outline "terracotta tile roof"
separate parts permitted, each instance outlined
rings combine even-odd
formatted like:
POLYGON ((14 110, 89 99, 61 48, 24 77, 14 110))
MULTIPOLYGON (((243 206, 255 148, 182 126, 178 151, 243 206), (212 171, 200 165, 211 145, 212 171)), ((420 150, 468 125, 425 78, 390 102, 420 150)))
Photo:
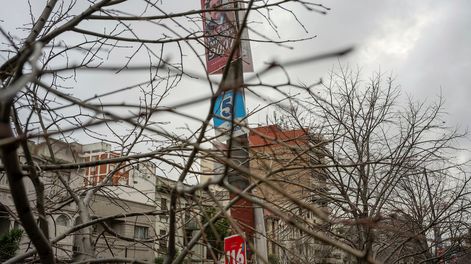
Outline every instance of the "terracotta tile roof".
POLYGON ((277 125, 269 125, 267 126, 253 128, 249 135, 249 142, 251 147, 260 147, 272 145, 278 145, 282 142, 290 145, 294 145, 307 144, 308 139, 308 135, 306 130, 302 129, 290 130, 283 130, 277 125))

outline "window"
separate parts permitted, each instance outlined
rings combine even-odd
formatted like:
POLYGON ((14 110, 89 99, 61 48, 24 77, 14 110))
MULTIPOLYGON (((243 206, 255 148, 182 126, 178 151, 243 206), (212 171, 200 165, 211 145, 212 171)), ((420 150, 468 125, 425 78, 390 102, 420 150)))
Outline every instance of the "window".
POLYGON ((8 213, 4 207, 0 205, 0 235, 4 235, 6 233, 10 230, 10 221, 8 213))
POLYGON ((186 222, 190 221, 191 217, 190 205, 186 203, 185 203, 184 207, 185 217, 184 221, 186 222))
MULTIPOLYGON (((93 166, 91 167, 90 168, 90 175, 93 175, 97 174, 97 167, 99 166, 93 166)), ((98 160, 98 156, 91 156, 91 161, 96 161, 98 160)))
POLYGON ((135 226, 134 231, 134 238, 139 239, 147 239, 148 237, 148 232, 149 228, 147 227, 139 226, 135 226))
POLYGON ((59 215, 56 220, 56 224, 60 226, 68 226, 68 217, 66 215, 62 214, 63 215, 59 215))
POLYGON ((6 174, 2 174, 1 176, 0 174, 0 185, 4 185, 8 186, 8 181, 7 176, 6 174))
MULTIPOLYGON (((168 210, 167 203, 167 199, 165 198, 161 198, 160 203, 160 207, 162 211, 166 211, 168 210)), ((165 214, 161 214, 160 217, 161 220, 165 222, 167 221, 167 215, 165 214)))
POLYGON ((110 164, 109 167, 109 172, 111 172, 115 170, 116 168, 116 164, 112 163, 114 164, 110 164))
POLYGON ((188 246, 189 240, 190 242, 193 237, 193 230, 185 230, 184 245, 186 246, 187 244, 188 246))
POLYGON ((168 210, 167 203, 167 199, 165 198, 161 198, 161 205, 160 203, 161 210, 168 210))
POLYGON ((166 253, 167 251, 167 240, 166 231, 164 230, 160 230, 159 233, 159 251, 162 253, 166 253))

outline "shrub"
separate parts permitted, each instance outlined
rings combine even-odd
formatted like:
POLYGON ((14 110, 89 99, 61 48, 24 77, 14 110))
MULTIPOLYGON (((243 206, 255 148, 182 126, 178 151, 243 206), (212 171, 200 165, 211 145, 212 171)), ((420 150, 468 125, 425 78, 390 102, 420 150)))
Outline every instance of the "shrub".
POLYGON ((23 231, 19 229, 12 229, 7 233, 0 237, 0 261, 4 261, 13 257, 18 249, 19 248, 19 244, 23 233, 23 231))
POLYGON ((165 259, 163 258, 165 257, 160 256, 158 257, 156 257, 155 260, 155 264, 163 264, 165 259))
POLYGON ((271 255, 268 255, 268 263, 271 264, 280 264, 280 262, 278 256, 273 254, 269 254, 271 255))

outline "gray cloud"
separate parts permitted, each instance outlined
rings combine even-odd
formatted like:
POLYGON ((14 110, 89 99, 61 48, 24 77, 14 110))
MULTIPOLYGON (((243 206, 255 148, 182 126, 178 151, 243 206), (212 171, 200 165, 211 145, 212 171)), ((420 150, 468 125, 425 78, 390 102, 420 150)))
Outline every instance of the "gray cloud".
MULTIPOLYGON (((322 3, 332 9, 326 16, 308 11, 296 4, 290 6, 309 33, 305 32, 292 15, 287 12, 279 10, 272 13, 281 36, 294 38, 318 35, 316 39, 304 42, 291 44, 293 50, 260 43, 252 43, 254 61, 256 69, 261 69, 266 62, 275 58, 280 61, 285 61, 352 45, 356 46, 356 52, 341 62, 361 66, 365 73, 379 69, 386 72, 393 72, 406 93, 417 98, 433 98, 441 92, 446 97, 448 104, 450 123, 468 126, 471 111, 467 101, 471 98, 471 53, 469 49, 471 45, 471 1, 462 0, 452 1, 406 1, 378 1, 370 0, 348 1, 333 0, 322 3)), ((12 31, 29 21, 26 4, 10 1, 1 11, 2 26, 12 31)), ((312 82, 323 76, 338 61, 331 60, 290 69, 293 81, 312 82)), ((196 97, 210 92, 205 82, 187 79, 172 94, 167 101, 170 105, 173 101, 192 96, 196 97)), ((119 78, 109 78, 101 84, 99 77, 89 77, 85 84, 78 84, 84 89, 77 89, 78 96, 90 93, 92 87, 111 87, 122 84, 119 78)), ((199 1, 195 0, 186 5, 173 1, 164 2, 162 7, 174 11, 199 8, 199 1)), ((198 72, 202 72, 202 66, 193 58, 190 50, 185 47, 185 54, 192 56, 185 57, 186 68, 198 72)), ((208 111, 206 104, 184 109, 189 113, 202 116, 208 111)), ((158 35, 155 30, 159 28, 151 24, 145 24, 140 30, 149 37, 158 35)), ((268 27, 266 23, 251 25, 256 29, 276 38, 277 36, 268 27)), ((272 81, 283 80, 280 71, 268 76, 272 81)), ((249 108, 254 108, 257 101, 249 99, 249 108)), ((254 13, 252 18, 262 22, 263 18, 254 13)), ((138 81, 140 74, 128 79, 138 81)), ((204 49, 197 45, 197 51, 202 54, 204 49)), ((104 25, 91 25, 101 29, 104 25)), ((168 47, 169 55, 174 48, 168 47)), ((193 29, 197 25, 187 24, 193 29)), ((119 54, 121 58, 127 54, 119 54)))

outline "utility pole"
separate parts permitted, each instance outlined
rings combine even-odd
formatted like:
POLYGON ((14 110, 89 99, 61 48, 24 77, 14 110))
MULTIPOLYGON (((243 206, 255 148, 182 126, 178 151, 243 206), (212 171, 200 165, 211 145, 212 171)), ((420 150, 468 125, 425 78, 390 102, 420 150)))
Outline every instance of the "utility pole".
MULTIPOLYGON (((231 217, 240 225, 242 231, 245 235, 247 241, 253 241, 254 236, 255 224, 253 203, 249 200, 242 198, 240 198, 230 210, 231 217)), ((236 137, 230 137, 226 142, 231 160, 235 163, 248 170, 250 169, 249 145, 248 134, 244 134, 236 137)), ((236 100, 236 93, 240 93, 244 83, 243 76, 242 59, 239 58, 231 63, 225 77, 222 82, 222 87, 236 87, 232 90, 233 94, 233 100, 236 100)), ((250 182, 249 178, 238 171, 233 169, 229 169, 227 178, 229 183, 240 190, 244 190, 249 186, 250 182)), ((230 199, 234 198, 236 194, 230 192, 230 199)), ((248 259, 251 260, 251 252, 248 252, 248 259)), ((232 112, 232 117, 235 115, 232 112)))
MULTIPOLYGON (((244 71, 243 54, 240 38, 236 38, 235 47, 223 45, 227 42, 227 37, 223 35, 218 35, 219 24, 228 33, 231 27, 224 27, 221 23, 231 23, 237 34, 241 29, 241 24, 238 17, 244 12, 235 11, 232 13, 223 10, 231 5, 222 7, 220 12, 208 12, 203 14, 203 22, 204 30, 209 32, 211 36, 206 39, 206 43, 208 47, 206 51, 207 67, 210 74, 220 73, 223 65, 229 68, 222 68, 223 75, 220 88, 223 92, 217 100, 221 99, 220 106, 216 105, 214 115, 215 129, 222 125, 228 119, 233 121, 239 118, 237 111, 242 108, 243 115, 245 115, 245 96, 243 91, 244 85, 244 79, 243 75, 244 71), (218 113, 225 118, 224 122, 219 119, 217 126, 216 121, 218 113), (232 91, 232 98, 226 98, 225 94, 232 91), (224 50, 223 55, 213 53, 214 50, 220 51, 224 50), (219 106, 225 110, 220 109, 216 110, 219 106), (213 38, 210 42, 208 38, 213 38)), ((257 225, 255 225, 254 208, 253 204, 249 199, 240 198, 230 209, 231 216, 239 225, 246 238, 246 242, 257 245, 256 251, 261 254, 262 259, 267 259, 266 252, 266 243, 259 239, 255 244, 254 235, 257 226, 257 234, 262 234, 261 237, 265 238, 265 232, 263 214, 263 208, 257 208, 257 225), (263 247, 259 246, 264 243, 263 247)), ((230 121, 230 131, 226 125, 223 130, 234 132, 236 128, 238 133, 230 133, 230 136, 226 143, 228 148, 228 154, 233 162, 248 171, 250 168, 249 139, 248 134, 240 130, 244 129, 230 121)), ((247 188, 250 183, 248 176, 237 170, 229 168, 227 172, 227 182, 241 191, 247 188)), ((221 7, 223 1, 213 0, 201 0, 202 9, 212 9, 221 7)), ((252 252, 248 251, 247 260, 252 261, 252 252)), ((239 6, 238 1, 232 1, 233 5, 236 10, 239 6)), ((234 193, 230 193, 230 198, 232 199, 237 195, 234 193)))
MULTIPOLYGON (((247 241, 254 241, 255 248, 260 255, 257 258, 257 263, 265 263, 262 261, 267 259, 267 248, 266 233, 264 219, 263 210, 260 206, 254 207, 252 201, 242 198, 231 208, 231 215, 240 225, 242 230, 245 234, 247 241)), ((226 143, 230 149, 228 149, 232 161, 249 171, 250 169, 250 144, 248 134, 245 133, 239 136, 229 138, 226 143)), ((227 74, 223 80, 222 87, 235 87, 232 91, 234 101, 238 97, 234 95, 238 92, 242 94, 244 85, 243 74, 243 66, 242 59, 240 58, 230 64, 227 74)), ((250 182, 249 178, 238 171, 233 169, 229 169, 228 174, 228 182, 240 190, 244 190, 249 186, 250 182)), ((251 252, 248 253, 248 260, 252 259, 251 252)), ((230 199, 234 198, 235 194, 230 193, 230 199)), ((232 113, 231 117, 235 117, 235 113, 232 113)))

